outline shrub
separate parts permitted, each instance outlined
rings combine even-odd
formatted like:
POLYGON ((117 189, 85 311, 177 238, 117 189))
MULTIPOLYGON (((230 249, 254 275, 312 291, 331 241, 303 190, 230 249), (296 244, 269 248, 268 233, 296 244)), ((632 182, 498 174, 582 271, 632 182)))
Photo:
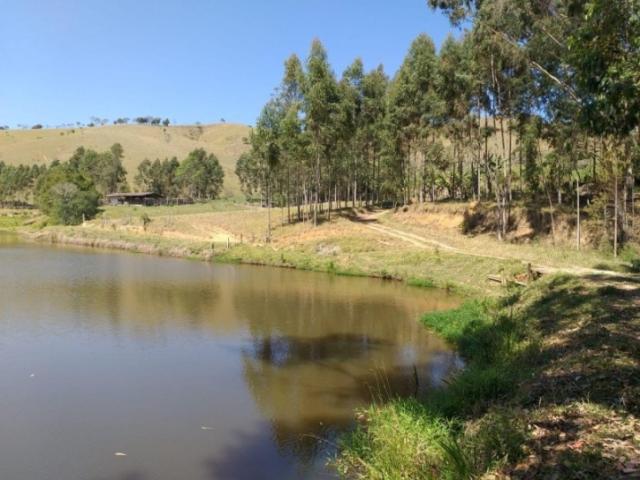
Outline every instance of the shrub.
POLYGON ((36 189, 36 204, 41 211, 48 216, 52 223, 68 225, 79 224, 84 220, 93 218, 97 214, 100 196, 91 181, 67 165, 59 165, 51 169, 39 179, 36 189))

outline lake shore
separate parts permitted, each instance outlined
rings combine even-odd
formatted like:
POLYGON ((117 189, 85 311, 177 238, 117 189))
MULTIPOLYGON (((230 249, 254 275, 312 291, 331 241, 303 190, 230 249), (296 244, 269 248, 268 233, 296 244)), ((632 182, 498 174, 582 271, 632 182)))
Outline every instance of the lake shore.
MULTIPOLYGON (((185 215, 157 214, 145 232, 137 218, 138 210, 108 210, 109 216, 77 227, 20 227, 13 229, 33 241, 118 250, 207 261, 257 264, 349 275, 367 276, 398 280, 419 286, 448 288, 462 293, 470 300, 459 309, 423 318, 424 324, 449 341, 465 357, 467 368, 443 389, 431 393, 427 399, 383 401, 357 414, 362 426, 353 434, 343 439, 337 465, 345 475, 363 478, 430 478, 435 471, 437 476, 503 478, 533 478, 558 474, 560 478, 603 478, 620 478, 640 465, 639 379, 637 351, 640 332, 640 293, 634 279, 613 277, 550 275, 523 288, 486 280, 490 275, 510 280, 525 270, 524 260, 542 259, 558 267, 575 264, 572 252, 558 248, 551 251, 543 245, 497 246, 489 239, 473 251, 475 238, 466 243, 446 231, 412 221, 408 214, 352 217, 349 211, 315 227, 304 223, 274 225, 271 243, 264 242, 264 210, 226 209, 214 212, 191 212, 185 215)), ((588 268, 606 261, 611 268, 623 269, 622 260, 603 259, 598 252, 586 251, 578 264, 588 268)))
POLYGON ((361 427, 344 439, 337 464, 344 477, 376 479, 399 478, 425 479, 438 478, 565 478, 569 479, 634 478, 640 473, 640 366, 637 353, 640 330, 640 288, 629 289, 627 284, 608 283, 568 276, 551 276, 523 289, 513 289, 500 299, 488 301, 470 301, 454 311, 424 315, 423 323, 455 345, 466 360, 466 368, 451 379, 445 389, 435 391, 425 398, 379 403, 358 413, 361 427))
POLYGON ((369 228, 368 224, 354 221, 349 212, 338 215, 314 228, 310 223, 281 224, 274 221, 271 242, 264 241, 265 214, 263 210, 237 208, 226 206, 219 211, 202 213, 196 210, 175 215, 167 214, 160 209, 145 209, 155 214, 146 230, 139 223, 137 210, 111 209, 104 212, 110 219, 97 219, 80 226, 47 226, 39 228, 30 225, 13 229, 29 241, 84 247, 122 250, 130 252, 217 262, 242 263, 292 268, 343 275, 365 276, 402 281, 418 286, 445 288, 472 296, 497 295, 500 291, 500 284, 487 280, 490 275, 504 275, 506 280, 524 271, 524 265, 518 259, 500 259, 476 256, 471 263, 468 256, 434 245, 423 244, 369 228))
POLYGON ((581 268, 603 268, 619 271, 626 269, 628 263, 594 250, 576 251, 569 242, 552 245, 544 236, 530 243, 500 243, 490 234, 462 234, 462 228, 469 211, 478 207, 468 204, 439 204, 419 206, 396 211, 344 208, 314 227, 310 221, 288 221, 286 210, 272 209, 271 239, 267 242, 267 210, 224 200, 215 202, 174 207, 105 207, 99 217, 80 226, 47 226, 37 217, 22 223, 15 218, 0 217, 0 221, 30 240, 87 247, 116 249, 140 253, 214 261, 259 264, 342 274, 394 279, 425 286, 454 288, 471 296, 497 296, 501 291, 500 278, 507 282, 524 277, 527 264, 544 265, 551 271, 581 268), (150 221, 143 226, 142 214, 147 215, 150 221))

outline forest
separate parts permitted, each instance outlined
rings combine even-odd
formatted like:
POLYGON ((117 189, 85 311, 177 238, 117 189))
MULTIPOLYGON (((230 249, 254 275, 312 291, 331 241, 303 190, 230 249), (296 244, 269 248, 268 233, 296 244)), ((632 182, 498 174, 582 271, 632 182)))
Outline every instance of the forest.
POLYGON ((497 236, 504 240, 510 228, 510 210, 517 204, 544 212, 553 219, 557 211, 575 212, 578 249, 581 223, 595 245, 617 254, 621 245, 638 235, 634 226, 636 181, 640 156, 640 22, 638 0, 550 2, 447 0, 429 0, 429 5, 446 13, 454 25, 467 27, 456 36, 449 36, 438 50, 427 33, 414 39, 399 70, 391 77, 381 65, 367 72, 361 59, 356 59, 337 77, 321 42, 315 39, 305 61, 294 54, 285 61, 282 81, 260 113, 249 139, 251 149, 238 160, 236 170, 246 196, 261 199, 263 205, 286 207, 289 221, 309 220, 315 224, 343 205, 401 205, 448 200, 489 202, 495 210, 497 236))

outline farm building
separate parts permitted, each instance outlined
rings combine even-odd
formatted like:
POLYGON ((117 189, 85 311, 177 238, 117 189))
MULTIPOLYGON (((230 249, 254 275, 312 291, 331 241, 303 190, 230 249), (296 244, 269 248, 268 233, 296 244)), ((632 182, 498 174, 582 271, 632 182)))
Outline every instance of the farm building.
POLYGON ((107 195, 107 203, 110 205, 159 205, 162 201, 162 196, 153 192, 120 192, 118 193, 112 193, 107 195))

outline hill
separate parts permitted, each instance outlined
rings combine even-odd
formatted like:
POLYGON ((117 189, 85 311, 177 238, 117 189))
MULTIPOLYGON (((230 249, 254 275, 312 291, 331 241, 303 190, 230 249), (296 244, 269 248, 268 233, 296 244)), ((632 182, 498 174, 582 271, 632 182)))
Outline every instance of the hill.
POLYGON ((225 171, 225 179, 224 196, 234 196, 240 193, 239 183, 234 172, 236 159, 248 148, 243 139, 249 134, 249 127, 244 124, 223 124, 180 126, 117 125, 98 127, 63 128, 32 130, 7 130, 0 132, 0 161, 15 165, 19 164, 48 163, 56 159, 65 160, 69 158, 77 147, 82 146, 100 151, 108 149, 113 143, 119 143, 123 146, 125 154, 124 163, 131 184, 139 163, 146 158, 155 159, 175 156, 181 160, 193 149, 202 148, 215 154, 219 159, 225 171))

